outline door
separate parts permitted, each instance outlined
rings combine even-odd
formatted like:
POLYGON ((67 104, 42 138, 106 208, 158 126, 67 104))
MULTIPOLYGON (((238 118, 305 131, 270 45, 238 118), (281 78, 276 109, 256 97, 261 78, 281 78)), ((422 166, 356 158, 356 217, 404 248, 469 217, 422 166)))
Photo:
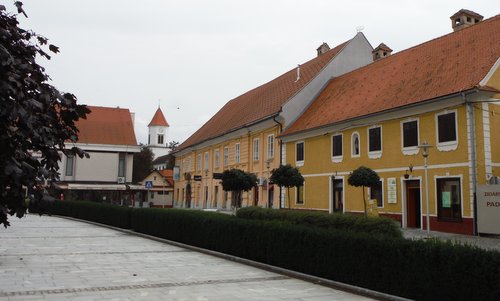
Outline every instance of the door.
POLYGON ((335 212, 343 212, 343 179, 336 179, 332 176, 332 199, 331 197, 332 205, 332 210, 335 212))
POLYGON ((406 206, 407 210, 406 214, 407 222, 407 228, 421 228, 421 208, 420 199, 421 201, 420 194, 420 181, 416 180, 412 180, 410 181, 406 181, 406 206))

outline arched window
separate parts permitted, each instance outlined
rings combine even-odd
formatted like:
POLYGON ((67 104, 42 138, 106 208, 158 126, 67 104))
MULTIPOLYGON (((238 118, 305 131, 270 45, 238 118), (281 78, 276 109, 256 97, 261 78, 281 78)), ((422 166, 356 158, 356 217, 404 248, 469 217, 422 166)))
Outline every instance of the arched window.
POLYGON ((359 157, 360 155, 360 143, 359 134, 356 132, 355 131, 352 135, 351 141, 352 143, 351 153, 352 157, 359 157))

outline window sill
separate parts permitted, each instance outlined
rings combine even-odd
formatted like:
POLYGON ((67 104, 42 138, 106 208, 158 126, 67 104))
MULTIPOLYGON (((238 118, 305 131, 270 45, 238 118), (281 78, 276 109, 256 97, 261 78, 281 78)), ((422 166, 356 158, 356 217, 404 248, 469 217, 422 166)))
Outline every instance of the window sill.
POLYGON ((371 159, 377 159, 381 158, 382 154, 382 151, 373 151, 375 152, 370 152, 368 153, 368 157, 371 159))
POLYGON ((332 158, 332 162, 335 163, 339 163, 343 161, 343 156, 335 156, 333 157, 332 158))
POLYGON ((415 155, 419 153, 419 149, 416 145, 415 147, 408 147, 402 148, 402 153, 407 156, 410 155, 415 155))
POLYGON ((298 167, 300 167, 304 166, 304 161, 296 161, 295 165, 298 167))
POLYGON ((452 141, 454 142, 449 142, 439 143, 437 144, 437 148, 439 151, 443 151, 445 152, 449 151, 453 151, 457 149, 458 145, 458 142, 456 141, 452 141))

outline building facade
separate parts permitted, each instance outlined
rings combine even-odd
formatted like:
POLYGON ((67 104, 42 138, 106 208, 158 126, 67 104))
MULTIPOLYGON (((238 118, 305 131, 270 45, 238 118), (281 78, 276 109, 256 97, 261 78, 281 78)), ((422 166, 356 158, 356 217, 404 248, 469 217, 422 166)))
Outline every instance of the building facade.
MULTIPOLYGON (((391 217, 400 222, 403 227, 427 229, 427 211, 431 230, 469 234, 476 233, 476 185, 485 184, 500 175, 500 134, 500 107, 500 15, 456 30, 452 33, 392 55, 380 56, 371 64, 332 80, 299 119, 284 130, 280 137, 284 143, 283 160, 298 168, 306 180, 303 186, 291 191, 289 208, 335 212, 364 213, 362 188, 348 185, 349 176, 357 167, 366 166, 377 172, 380 177, 380 184, 366 188, 368 210, 373 213, 391 217)), ((451 21, 463 19, 456 13, 451 21)))
POLYGON ((257 205, 266 207, 279 208, 281 194, 278 188, 268 182, 271 171, 279 166, 281 162, 281 148, 277 138, 281 134, 282 128, 292 123, 320 92, 331 78, 351 71, 372 62, 372 48, 362 33, 358 33, 354 38, 331 49, 325 42, 317 50, 317 57, 250 91, 230 101, 196 132, 178 147, 174 153, 176 165, 180 170, 180 179, 175 182, 174 201, 179 207, 198 208, 230 208, 230 193, 222 190, 220 175, 225 170, 236 168, 255 174, 259 180, 255 188, 243 195, 242 206, 257 205))

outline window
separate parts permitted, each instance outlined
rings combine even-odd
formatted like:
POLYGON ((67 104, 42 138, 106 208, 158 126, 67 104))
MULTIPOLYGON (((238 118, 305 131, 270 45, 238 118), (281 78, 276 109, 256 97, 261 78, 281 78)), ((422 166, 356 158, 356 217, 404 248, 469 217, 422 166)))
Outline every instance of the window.
POLYGON ((437 116, 438 130, 438 143, 452 143, 457 141, 456 128, 456 113, 454 112, 447 113, 441 114, 437 116))
POLYGON ((68 176, 73 176, 74 168, 74 159, 75 159, 73 155, 68 155, 66 159, 66 166, 65 175, 68 176))
POLYGON ((125 167, 126 169, 125 162, 125 153, 120 153, 119 156, 118 173, 118 177, 125 177, 125 167))
POLYGON ((380 152, 382 149, 381 130, 381 127, 374 127, 368 129, 369 143, 369 152, 380 152))
POLYGON ((296 188, 296 204, 304 204, 304 187, 305 186, 301 185, 297 187, 296 188))
POLYGON ((375 185, 370 187, 370 199, 372 200, 376 200, 377 204, 377 207, 382 207, 384 206, 383 201, 383 182, 379 180, 378 184, 375 185))
POLYGON ((164 135, 162 134, 158 134, 157 139, 157 144, 163 144, 164 142, 164 135))
POLYGON ((228 147, 226 147, 228 146, 224 147, 223 154, 224 158, 223 156, 223 164, 224 166, 228 166, 228 147))
POLYGON ((438 218, 446 220, 461 220, 461 191, 460 178, 438 178, 436 181, 437 194, 438 208, 438 218))
POLYGON ((274 135, 268 135, 267 140, 267 159, 271 159, 274 158, 274 135))
POLYGON ((236 143, 235 146, 235 160, 237 164, 240 163, 240 143, 236 143))
POLYGON ((418 146, 418 121, 416 120, 411 120, 413 121, 403 122, 402 125, 402 130, 403 148, 413 148, 418 146))
POLYGON ((341 158, 343 154, 343 151, 342 134, 337 134, 339 135, 333 135, 332 138, 332 156, 335 162, 335 158, 341 158))
POLYGON ((206 172, 209 168, 209 153, 207 152, 205 152, 204 157, 204 169, 206 172))
POLYGON ((254 161, 258 161, 259 159, 259 139, 257 138, 253 140, 253 159, 254 161))
POLYGON ((352 135, 351 140, 352 146, 351 153, 352 157, 359 157, 360 155, 360 143, 359 134, 356 132, 355 131, 352 135))
POLYGON ((191 158, 190 156, 187 160, 187 171, 190 172, 192 167, 191 164, 191 158))
POLYGON ((202 166, 201 168, 202 162, 201 163, 202 159, 202 158, 201 154, 198 154, 197 156, 197 160, 196 164, 197 168, 197 171, 201 171, 201 170, 202 166))
POLYGON ((216 149, 214 154, 215 160, 215 167, 218 168, 219 168, 220 164, 220 153, 219 149, 216 149))
POLYGON ((304 142, 297 142, 296 145, 296 165, 302 166, 304 162, 304 142))

